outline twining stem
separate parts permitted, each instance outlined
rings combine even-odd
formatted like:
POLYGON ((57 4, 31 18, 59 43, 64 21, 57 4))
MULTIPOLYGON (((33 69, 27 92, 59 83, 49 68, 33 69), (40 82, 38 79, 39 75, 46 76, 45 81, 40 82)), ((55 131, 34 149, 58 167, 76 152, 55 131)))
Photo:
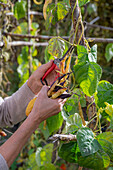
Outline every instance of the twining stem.
POLYGON ((59 36, 58 37, 58 38, 66 42, 67 43, 76 47, 78 45, 74 44, 73 44, 59 36))
POLYGON ((84 119, 82 108, 79 100, 78 104, 79 114, 81 117, 83 125, 86 126, 86 123, 84 119))

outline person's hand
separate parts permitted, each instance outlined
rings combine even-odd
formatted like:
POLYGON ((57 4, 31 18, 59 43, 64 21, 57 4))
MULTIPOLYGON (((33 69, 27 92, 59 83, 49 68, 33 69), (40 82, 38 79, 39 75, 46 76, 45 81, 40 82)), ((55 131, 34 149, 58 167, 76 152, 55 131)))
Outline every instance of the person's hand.
MULTIPOLYGON (((34 94, 37 94, 41 89, 43 85, 42 84, 40 80, 48 69, 51 67, 53 60, 52 60, 46 64, 41 65, 30 77, 27 82, 28 87, 31 89, 34 94)), ((48 85, 51 85, 55 79, 55 78, 57 75, 56 70, 55 72, 55 68, 46 78, 46 79, 48 83, 48 85)))
POLYGON ((61 111, 63 106, 66 101, 64 98, 64 100, 62 99, 52 99, 48 98, 47 94, 48 88, 47 86, 43 86, 40 92, 39 93, 34 105, 32 110, 28 117, 30 117, 34 123, 34 125, 37 124, 37 126, 43 121, 47 119, 47 118, 57 114, 61 111))

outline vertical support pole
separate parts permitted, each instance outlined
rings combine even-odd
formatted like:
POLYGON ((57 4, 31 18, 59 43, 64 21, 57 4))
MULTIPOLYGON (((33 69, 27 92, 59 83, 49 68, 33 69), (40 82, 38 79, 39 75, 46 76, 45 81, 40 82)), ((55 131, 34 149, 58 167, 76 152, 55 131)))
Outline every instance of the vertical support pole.
MULTIPOLYGON (((28 2, 28 35, 30 35, 30 30, 31 32, 30 28, 31 30, 31 25, 30 12, 31 4, 31 0, 27 0, 28 2)), ((32 58, 31 54, 32 56, 31 51, 31 46, 28 46, 29 50, 28 49, 29 57, 28 55, 29 65, 29 77, 32 73, 32 58)), ((29 42, 31 40, 29 37, 29 42)))
MULTIPOLYGON (((59 34, 59 23, 56 23, 56 36, 60 35, 59 34)), ((55 5, 57 5, 57 1, 59 0, 55 0, 55 5)))

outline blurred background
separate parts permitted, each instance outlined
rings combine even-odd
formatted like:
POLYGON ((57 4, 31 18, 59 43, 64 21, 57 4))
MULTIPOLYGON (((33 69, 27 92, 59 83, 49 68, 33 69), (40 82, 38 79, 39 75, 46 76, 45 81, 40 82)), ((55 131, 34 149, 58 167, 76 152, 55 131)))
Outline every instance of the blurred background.
MULTIPOLYGON (((22 84, 26 82, 29 77, 40 65, 49 61, 51 57, 47 50, 48 40, 54 36, 59 36, 67 40, 71 33, 72 22, 71 21, 71 15, 69 12, 60 22, 55 19, 51 22, 48 20, 45 21, 43 14, 43 10, 44 0, 39 6, 32 0, 20 0, 13 0, 9 1, 5 0, 1 0, 1 4, 2 3, 8 4, 5 6, 0 4, 0 56, 1 54, 0 63, 0 70, 1 68, 0 77, 0 93, 3 98, 12 95, 22 84), (28 37, 23 35, 29 35, 28 37), (35 38, 32 36, 37 36, 35 38), (4 47, 2 43, 3 43, 4 41, 4 47), (15 35, 19 34, 20 36, 15 35)), ((87 4, 81 7, 81 11, 85 32, 85 36, 87 39, 92 38, 93 41, 90 41, 90 47, 94 44, 98 45, 98 63, 102 68, 103 73, 101 79, 106 80, 113 84, 113 0, 91 0, 87 4)), ((38 146, 44 145, 45 139, 42 133, 38 129, 33 135, 11 167, 11 169, 30 169, 30 163, 33 164, 33 154, 38 146)), ((14 131, 18 128, 20 124, 16 124, 13 128, 8 128, 8 134, 6 138, 1 138, 0 144, 7 140, 14 131)), ((59 169, 65 168, 65 166, 63 167, 63 162, 59 161, 58 166, 62 165, 59 169)), ((73 165, 67 165, 71 167, 69 170, 73 169, 73 165)), ((47 12, 50 10, 51 6, 47 8, 47 12)), ((58 0, 55 0, 53 2, 57 4, 58 0)), ((68 0, 65 1, 68 3, 68 0)))

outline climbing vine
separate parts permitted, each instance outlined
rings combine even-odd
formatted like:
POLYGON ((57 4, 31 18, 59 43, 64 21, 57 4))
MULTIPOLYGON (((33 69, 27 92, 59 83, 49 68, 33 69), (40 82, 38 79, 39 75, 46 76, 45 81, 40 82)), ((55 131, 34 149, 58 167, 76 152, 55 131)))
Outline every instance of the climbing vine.
MULTIPOLYGON (((66 79, 63 79, 65 86, 65 90, 68 91, 69 97, 66 102, 62 111, 57 115, 49 118, 44 122, 41 123, 39 128, 32 136, 27 148, 28 153, 27 158, 24 155, 25 148, 23 149, 17 162, 27 159, 27 161, 23 166, 23 168, 40 169, 47 169, 56 170, 54 169, 83 168, 95 169, 103 170, 110 167, 113 167, 113 84, 105 80, 101 80, 102 74, 102 68, 97 62, 97 44, 91 45, 92 40, 85 37, 85 28, 83 23, 81 10, 84 5, 85 7, 90 0, 64 0, 55 2, 50 0, 40 1, 34 1, 28 6, 26 0, 22 0, 12 4, 11 2, 8 4, 15 20, 19 21, 18 25, 11 29, 8 28, 4 30, 2 22, 0 26, 0 47, 2 48, 1 53, 1 74, 4 74, 4 81, 8 80, 3 71, 3 60, 7 53, 7 47, 14 52, 13 44, 16 47, 14 40, 16 38, 16 43, 24 43, 26 47, 22 47, 17 58, 18 65, 17 70, 20 79, 19 86, 20 86, 28 79, 30 74, 40 66, 44 61, 48 62, 52 59, 58 58, 64 55, 70 46, 73 46, 73 52, 69 60, 62 63, 60 76, 66 75, 66 79), (38 37, 39 33, 39 24, 33 18, 33 13, 30 13, 33 5, 38 9, 42 6, 46 31, 50 30, 58 24, 63 23, 63 19, 70 17, 70 28, 68 37, 56 36, 53 31, 53 35, 46 44, 45 53, 43 53, 44 57, 43 59, 38 57, 40 50, 37 48, 44 43, 39 41, 38 37), (22 41, 16 37, 17 33, 20 37, 24 36, 22 41), (10 36, 15 36, 12 40, 10 36), (26 16, 28 13, 28 19, 26 16), (66 80, 68 76, 68 81, 66 80)), ((110 43, 106 48, 106 57, 109 62, 112 58, 111 54, 108 58, 107 56, 109 49, 113 47, 110 43)), ((6 1, 4 0, 0 5, 2 11, 5 7, 6 1)), ((8 17, 6 15, 7 11, 2 16, 0 12, 1 21, 8 17)), ((54 95, 54 88, 50 96, 54 95)), ((61 87, 62 80, 61 78, 60 86, 61 87)), ((0 82, 2 86, 1 80, 0 82)))

